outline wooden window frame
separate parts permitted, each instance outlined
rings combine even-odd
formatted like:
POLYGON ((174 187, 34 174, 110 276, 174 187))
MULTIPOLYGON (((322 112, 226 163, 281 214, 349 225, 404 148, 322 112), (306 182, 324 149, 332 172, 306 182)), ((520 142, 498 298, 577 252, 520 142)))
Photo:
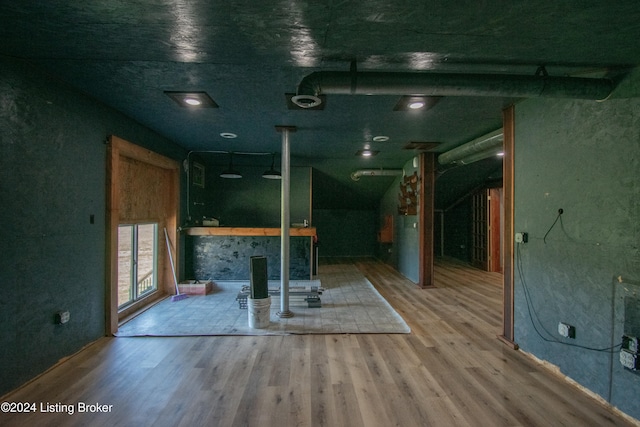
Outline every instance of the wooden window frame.
MULTIPOLYGON (((107 172, 106 237, 107 264, 105 294, 105 332, 107 336, 112 335, 117 332, 119 319, 124 314, 118 311, 117 285, 118 277, 118 256, 117 252, 118 230, 120 223, 120 188, 121 158, 131 159, 165 170, 169 176, 169 188, 163 189, 163 201, 164 211, 161 219, 158 223, 158 231, 166 227, 168 235, 172 242, 177 242, 177 229, 179 217, 180 164, 176 161, 112 135, 108 140, 107 172)), ((159 236, 158 261, 158 290, 156 299, 172 292, 175 287, 167 251, 159 250, 163 247, 162 240, 159 236)), ((180 263, 176 253, 174 259, 177 274, 180 263)), ((130 310, 139 309, 135 304, 130 310)))

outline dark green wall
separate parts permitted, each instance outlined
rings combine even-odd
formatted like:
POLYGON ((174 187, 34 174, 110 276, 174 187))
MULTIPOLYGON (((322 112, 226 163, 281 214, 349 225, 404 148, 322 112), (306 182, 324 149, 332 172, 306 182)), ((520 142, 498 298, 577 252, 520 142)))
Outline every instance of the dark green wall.
MULTIPOLYGON (((225 179, 218 176, 222 171, 228 168, 228 164, 220 163, 220 155, 202 154, 198 155, 206 167, 206 180, 204 189, 192 185, 190 189, 190 211, 192 222, 201 221, 203 216, 218 218, 221 226, 248 227, 279 227, 281 222, 281 181, 262 178, 262 173, 270 166, 271 156, 243 156, 248 158, 249 164, 238 164, 234 159, 234 167, 244 175, 241 179, 225 179), (264 164, 258 164, 261 159, 264 164)), ((290 167, 290 223, 299 223, 310 219, 311 199, 311 169, 307 167, 290 167)), ((223 161, 227 157, 222 155, 223 161)))
POLYGON ((314 209, 313 214, 313 226, 317 228, 318 242, 319 257, 374 257, 376 253, 377 229, 377 212, 373 210, 325 209, 314 209))
MULTIPOLYGON (((453 257, 466 262, 471 262, 471 254, 470 250, 471 244, 471 217, 472 213, 471 206, 471 198, 469 197, 462 202, 444 213, 444 250, 445 256, 453 257)), ((435 241, 438 245, 441 242, 435 241)))
MULTIPOLYGON (((242 167, 243 179, 221 179, 214 169, 214 186, 211 199, 214 216, 219 217, 223 226, 270 227, 279 227, 281 223, 281 181, 264 179, 261 175, 267 167, 242 167)), ((290 223, 299 223, 310 219, 310 167, 292 167, 290 171, 290 223)))
MULTIPOLYGON (((418 219, 417 215, 398 215, 398 196, 400 193, 400 184, 402 181, 402 177, 398 177, 389 187, 380 203, 379 216, 379 223, 383 225, 385 216, 392 214, 394 217, 394 240, 392 244, 380 244, 378 249, 380 259, 391 265, 407 278, 417 283, 419 279, 419 238, 417 224, 418 219)), ((417 169, 413 167, 413 159, 405 164, 403 168, 405 175, 412 175, 417 169)))
POLYGON ((604 102, 537 100, 524 101, 516 106, 515 151, 515 230, 529 234, 529 243, 516 245, 515 316, 515 339, 522 349, 559 366, 562 372, 634 417, 640 418, 640 376, 621 367, 618 351, 595 351, 571 345, 600 349, 618 345, 625 328, 625 310, 624 299, 640 292, 640 100, 636 99, 612 99, 604 102), (576 327, 576 339, 563 338, 557 332, 558 322, 565 322, 576 327), (552 229, 560 208, 564 213, 552 229))
POLYGON ((42 372, 63 358, 72 354, 105 334, 105 212, 106 140, 108 135, 113 134, 174 158, 186 155, 168 141, 113 110, 52 80, 21 63, 0 57, 0 225, 0 281, 3 296, 0 300, 0 361, 0 394, 7 392, 42 372), (70 322, 63 326, 54 324, 54 314, 60 310, 70 310, 70 322))

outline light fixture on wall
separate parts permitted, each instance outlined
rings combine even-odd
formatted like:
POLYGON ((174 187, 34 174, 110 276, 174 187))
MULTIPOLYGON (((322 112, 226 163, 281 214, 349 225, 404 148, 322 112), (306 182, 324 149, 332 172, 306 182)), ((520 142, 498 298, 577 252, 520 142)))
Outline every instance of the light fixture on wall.
POLYGON ((224 170, 219 176, 222 178, 233 179, 237 179, 242 178, 242 174, 234 169, 233 166, 233 154, 231 151, 229 154, 230 160, 228 169, 224 170))
POLYGON ((272 156, 272 163, 270 169, 266 171, 262 174, 262 177, 266 179, 272 179, 274 180, 281 179, 281 173, 274 168, 275 164, 275 153, 273 153, 272 156))

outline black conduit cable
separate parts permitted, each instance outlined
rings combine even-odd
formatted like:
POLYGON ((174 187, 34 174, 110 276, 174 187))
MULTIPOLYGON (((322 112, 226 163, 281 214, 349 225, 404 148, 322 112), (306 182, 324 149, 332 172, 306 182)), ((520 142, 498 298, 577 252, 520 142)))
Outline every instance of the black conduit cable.
MULTIPOLYGON (((548 336, 552 337, 552 334, 544 327, 537 314, 533 305, 530 293, 526 283, 522 267, 522 264, 520 252, 520 245, 517 245, 516 250, 516 263, 519 277, 523 286, 524 293, 530 320, 536 333, 543 341, 560 344, 568 346, 575 347, 597 352, 616 353, 618 348, 622 347, 622 343, 606 348, 597 348, 580 345, 557 340, 553 338, 548 338, 542 335, 542 334, 537 327, 534 320, 534 315, 540 326, 544 330, 548 336)), ((562 215, 560 211, 559 216, 562 215)))
POLYGON ((540 326, 548 336, 552 337, 552 335, 544 326, 542 322, 541 322, 533 305, 532 299, 527 286, 526 287, 526 283, 523 272, 521 255, 520 252, 520 248, 519 244, 516 248, 516 253, 517 257, 516 264, 517 264, 519 277, 523 286, 524 293, 527 306, 528 313, 533 327, 536 332, 544 341, 551 342, 555 342, 554 338, 547 338, 543 336, 536 326, 536 322, 534 320, 534 314, 536 319, 540 326))
POLYGON ((547 236, 554 227, 559 219, 561 220, 561 215, 563 214, 563 210, 561 207, 558 211, 558 215, 553 223, 549 229, 546 233, 543 238, 543 241, 546 245, 546 238, 547 236))

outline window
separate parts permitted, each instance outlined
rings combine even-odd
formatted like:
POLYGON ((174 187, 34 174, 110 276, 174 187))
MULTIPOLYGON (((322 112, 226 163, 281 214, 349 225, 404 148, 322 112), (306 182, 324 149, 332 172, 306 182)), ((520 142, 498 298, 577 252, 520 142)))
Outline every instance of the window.
POLYGON ((122 309, 157 290, 157 258, 158 224, 147 224, 119 225, 118 230, 118 310, 122 309))

